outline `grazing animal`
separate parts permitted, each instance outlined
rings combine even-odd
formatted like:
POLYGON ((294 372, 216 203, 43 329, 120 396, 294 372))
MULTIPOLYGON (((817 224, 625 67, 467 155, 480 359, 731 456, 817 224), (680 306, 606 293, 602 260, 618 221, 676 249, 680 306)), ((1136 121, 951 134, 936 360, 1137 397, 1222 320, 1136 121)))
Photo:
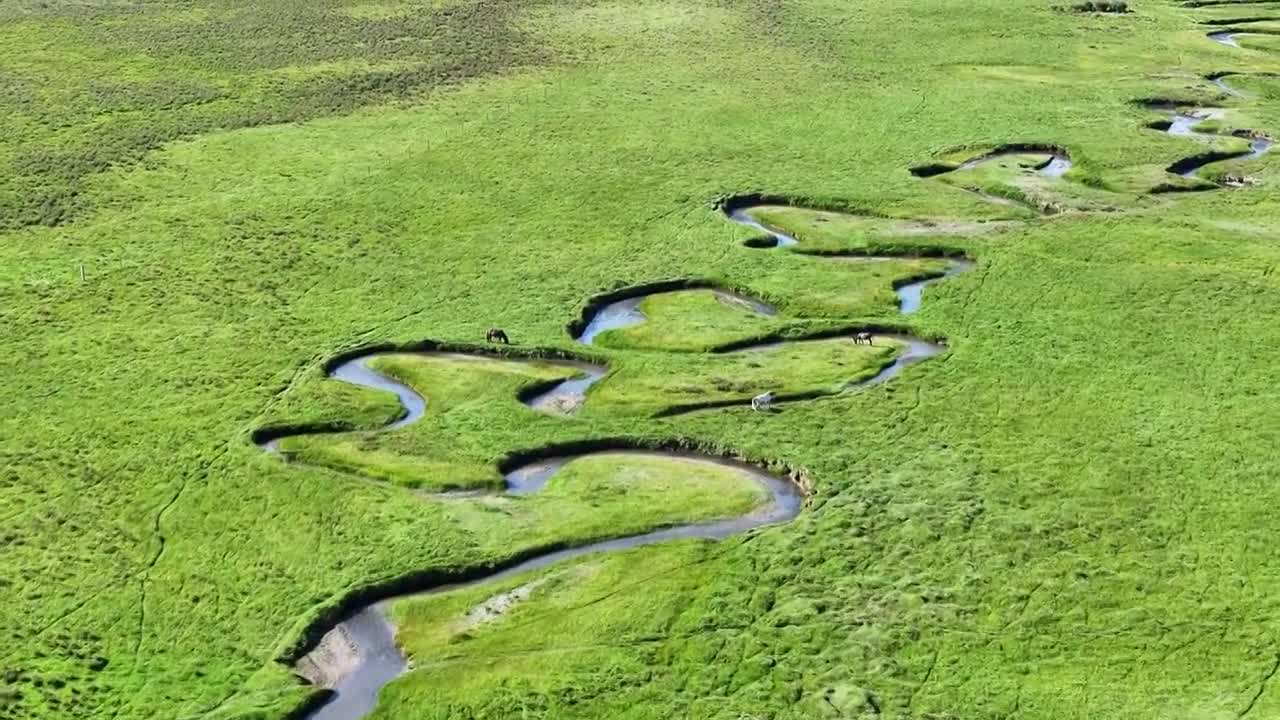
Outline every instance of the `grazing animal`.
POLYGON ((756 396, 751 399, 751 406, 753 411, 767 410, 776 396, 775 392, 769 391, 756 396))
POLYGON ((486 341, 491 343, 500 342, 503 344, 510 344, 509 337, 502 329, 496 328, 490 328, 486 334, 486 341))
POLYGON ((856 334, 854 338, 854 344, 864 344, 873 345, 873 338, 871 333, 867 331, 863 331, 856 334))

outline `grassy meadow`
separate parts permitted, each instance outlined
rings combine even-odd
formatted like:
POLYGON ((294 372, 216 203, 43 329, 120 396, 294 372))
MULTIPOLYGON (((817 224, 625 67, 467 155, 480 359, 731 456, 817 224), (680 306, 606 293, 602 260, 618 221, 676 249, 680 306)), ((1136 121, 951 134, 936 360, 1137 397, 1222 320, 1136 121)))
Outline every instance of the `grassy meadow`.
POLYGON ((676 441, 804 471, 814 488, 796 521, 716 542, 686 541, 582 559, 490 586, 402 602, 392 609, 414 669, 387 687, 374 718, 796 718, 1221 720, 1280 717, 1280 561, 1271 551, 1279 504, 1280 343, 1280 154, 1205 168, 1205 191, 1157 193, 1172 162, 1205 151, 1207 140, 1155 132, 1152 99, 1225 110, 1227 127, 1280 134, 1280 45, 1265 33, 1242 35, 1237 49, 1205 37, 1235 19, 1272 14, 1267 2, 1191 7, 1169 0, 1138 0, 1127 15, 1070 12, 1043 1, 745 0, 282 0, 273 3, 15 0, 0 7, 0 359, 7 412, 0 414, 0 719, 257 720, 289 717, 313 692, 283 663, 313 619, 358 589, 424 571, 484 567, 539 547, 582 542, 743 510, 760 499, 726 477, 682 486, 653 468, 620 479, 591 466, 531 497, 434 498, 436 489, 499 486, 499 464, 514 453, 583 440, 676 441), (432 341, 480 344, 488 327, 504 327, 520 350, 554 350, 608 363, 611 372, 569 418, 524 408, 515 393, 562 370, 388 358, 384 367, 428 396, 428 416, 399 433, 366 433, 398 416, 395 398, 324 379, 323 362, 352 347, 432 341), (652 412, 684 397, 748 395, 763 387, 824 388, 879 368, 885 350, 803 343, 759 359, 699 350, 776 331, 797 336, 863 324, 903 325, 950 348, 883 385, 756 414, 743 407, 655 420, 652 412), (651 321, 585 349, 565 329, 595 294, 683 278, 741 290, 779 308, 767 319, 695 294, 654 298, 651 321), (1002 162, 925 178, 907 170, 1014 142, 1066 148, 1074 167, 1057 179, 1002 162), (824 210, 764 209, 762 219, 799 237, 796 250, 744 247, 757 234, 722 217, 717 199, 754 191, 824 210), (892 283, 939 268, 938 253, 968 255, 977 268, 929 287, 919 314, 899 316, 892 283), (342 427, 351 433, 286 441, 297 463, 261 451, 251 433, 278 424, 342 427), (477 623, 472 608, 515 589, 520 599, 503 615, 477 623), (813 255, 889 250, 914 257, 883 263, 813 255), (1221 189, 1209 182, 1226 170, 1249 176, 1252 187, 1221 189))

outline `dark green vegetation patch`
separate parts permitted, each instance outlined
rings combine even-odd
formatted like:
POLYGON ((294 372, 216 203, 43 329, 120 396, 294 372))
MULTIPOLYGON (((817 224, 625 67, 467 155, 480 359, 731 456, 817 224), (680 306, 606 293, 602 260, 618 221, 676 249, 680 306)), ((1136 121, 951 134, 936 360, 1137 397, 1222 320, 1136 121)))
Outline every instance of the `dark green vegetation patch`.
POLYGON ((410 3, 388 5, 286 0, 268 3, 15 3, 0 12, 0 196, 0 228, 61 223, 94 206, 85 189, 90 177, 116 165, 131 164, 168 141, 201 133, 309 120, 390 101, 419 99, 434 89, 545 61, 548 52, 514 26, 515 17, 535 4, 513 0, 410 3))

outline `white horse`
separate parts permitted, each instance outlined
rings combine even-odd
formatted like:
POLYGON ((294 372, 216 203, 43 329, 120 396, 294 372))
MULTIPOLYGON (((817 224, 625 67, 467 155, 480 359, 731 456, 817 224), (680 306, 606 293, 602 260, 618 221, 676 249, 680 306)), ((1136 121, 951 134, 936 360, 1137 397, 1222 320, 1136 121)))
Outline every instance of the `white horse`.
POLYGON ((864 344, 873 345, 873 341, 872 334, 867 331, 857 332, 854 338, 854 344, 864 344))
POLYGON ((769 391, 756 396, 751 399, 751 406, 753 411, 767 410, 776 396, 775 392, 769 391))

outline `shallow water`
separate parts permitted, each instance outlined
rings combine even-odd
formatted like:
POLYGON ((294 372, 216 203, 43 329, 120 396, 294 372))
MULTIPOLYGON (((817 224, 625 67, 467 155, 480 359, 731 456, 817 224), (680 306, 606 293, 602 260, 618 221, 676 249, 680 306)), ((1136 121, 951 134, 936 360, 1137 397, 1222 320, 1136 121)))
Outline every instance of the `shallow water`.
POLYGON ((599 310, 591 317, 586 326, 576 340, 584 344, 593 344, 596 337, 606 331, 634 326, 644 322, 648 318, 638 309, 645 296, 639 296, 610 303, 599 310))
MULTIPOLYGON (((846 385, 846 389, 878 385, 900 374, 905 368, 922 360, 937 356, 946 351, 946 346, 911 335, 899 333, 881 333, 872 335, 872 345, 878 340, 891 340, 902 344, 905 348, 895 358, 894 362, 881 370, 874 376, 868 379, 846 385)), ((732 352, 762 352, 797 343, 830 341, 834 339, 846 339, 852 342, 853 332, 851 335, 780 342, 768 342, 742 348, 732 352)), ((750 400, 743 400, 740 404, 748 404, 750 400)))
POLYGON ((771 227, 754 218, 750 213, 751 207, 742 207, 726 214, 729 219, 745 226, 761 231, 775 240, 775 246, 780 247, 796 245, 799 241, 794 237, 776 228, 771 227))
POLYGON ((365 606, 342 620, 325 634, 344 634, 355 647, 358 659, 333 688, 335 696, 307 716, 311 720, 357 720, 372 711, 382 688, 408 669, 408 663, 396 645, 394 629, 387 618, 387 606, 397 600, 440 593, 497 581, 587 554, 621 550, 673 540, 693 538, 720 539, 766 525, 788 521, 797 516, 802 508, 803 497, 798 487, 791 481, 768 473, 752 465, 694 453, 636 450, 606 450, 534 461, 506 473, 507 492, 514 495, 537 493, 562 468, 577 458, 606 456, 615 457, 624 463, 628 456, 664 457, 683 462, 711 463, 736 470, 745 478, 757 483, 769 493, 769 500, 751 512, 734 518, 687 524, 636 535, 608 540, 538 555, 525 561, 465 582, 454 583, 396 596, 365 606))
POLYGON ((382 352, 361 356, 343 363, 335 368, 330 374, 332 378, 356 385, 394 393, 405 410, 404 415, 398 420, 386 426, 383 430, 392 430, 414 423, 424 415, 426 407, 426 399, 408 386, 373 369, 369 363, 375 359, 401 353, 382 352))
POLYGON ((972 261, 965 259, 953 259, 948 261, 948 265, 942 276, 924 279, 903 285, 895 289, 899 302, 899 310, 903 315, 913 314, 919 310, 923 301, 923 292, 926 287, 971 269, 976 265, 972 261))
POLYGON ((1047 164, 1040 168, 1038 172, 1047 177, 1051 177, 1055 178, 1063 176, 1073 165, 1071 159, 1058 155, 1054 155, 1047 164))
MULTIPOLYGON (((1213 133, 1199 132, 1194 127, 1204 121, 1222 118, 1223 111, 1215 108, 1205 108, 1192 112, 1170 111, 1170 124, 1164 132, 1171 135, 1186 137, 1197 137, 1212 141, 1226 136, 1213 133)), ((1270 151, 1274 143, 1268 138, 1259 136, 1250 138, 1250 144, 1248 153, 1233 157, 1214 159, 1207 159, 1203 162, 1189 166, 1181 170, 1178 174, 1184 177, 1194 177, 1199 170, 1208 165, 1222 162, 1254 159, 1270 151)))
MULTIPOLYGON (((467 581, 430 588, 364 605, 338 622, 321 640, 320 649, 337 637, 354 647, 355 661, 337 668, 332 698, 306 716, 312 720, 358 720, 374 710, 380 690, 408 669, 408 662, 395 644, 395 630, 386 616, 387 605, 401 598, 449 591, 504 579, 575 557, 686 538, 718 539, 796 517, 802 508, 803 496, 796 484, 751 465, 699 454, 632 450, 611 450, 533 460, 505 473, 506 493, 515 496, 532 494, 544 489, 560 470, 575 459, 588 456, 611 456, 624 463, 628 455, 661 456, 685 462, 713 463, 733 468, 769 492, 769 501, 749 514, 721 520, 687 524, 542 554, 506 568, 467 581)), ((382 431, 405 427, 424 416, 428 401, 411 388, 372 369, 368 362, 381 355, 404 354, 387 352, 359 356, 336 367, 330 376, 356 385, 394 392, 404 408, 404 415, 382 431)), ((576 403, 588 387, 606 374, 604 366, 572 361, 543 361, 579 372, 525 402, 534 408, 547 409, 576 403)), ((906 367, 946 351, 942 345, 904 334, 879 335, 905 345, 894 361, 871 378, 851 386, 875 386, 899 375, 906 367)), ((645 295, 608 304, 590 318, 578 340, 589 345, 600 332, 646 321, 638 308, 645 295)), ((969 260, 952 260, 943 276, 908 283, 896 289, 902 314, 918 311, 925 286, 973 267, 969 260)), ((727 291, 713 290, 722 301, 740 305, 759 314, 774 314, 774 308, 757 299, 727 291)), ((762 343, 739 352, 763 351, 783 343, 762 343)), ((315 650, 305 658, 316 663, 324 662, 323 653, 315 650)), ((749 219, 745 224, 779 235, 749 219)), ((735 215, 749 218, 742 209, 729 217, 741 222, 735 215)), ((865 258, 869 261, 897 259, 886 256, 865 258)), ((275 440, 265 446, 273 450, 275 440)), ((455 358, 471 356, 448 354, 455 358)))
POLYGON ((1241 92, 1229 86, 1223 76, 1209 78, 1209 81, 1227 94, 1233 96, 1240 96, 1241 92))
POLYGON ((306 716, 311 720, 349 720, 367 715, 376 704, 378 694, 384 686, 407 670, 408 662, 395 643, 395 631, 381 606, 369 605, 342 620, 330 633, 345 633, 357 652, 357 660, 354 668, 342 676, 338 683, 331 688, 334 692, 330 700, 306 716))
POLYGON ((1236 38, 1237 33, 1225 31, 1209 33, 1207 37, 1217 43, 1231 47, 1238 48, 1240 47, 1236 38))
POLYGON ((588 389, 603 378, 609 370, 604 366, 590 363, 573 361, 556 361, 556 367, 575 368, 579 370, 579 374, 561 381, 543 392, 524 400, 525 404, 540 411, 554 413, 562 413, 567 408, 579 408, 585 400, 588 389))
POLYGON ((970 170, 986 163, 1006 157, 1022 155, 1049 155, 1049 159, 1040 165, 1034 168, 1037 173, 1045 177, 1058 178, 1065 174, 1073 165, 1072 161, 1065 155, 1032 150, 1008 150, 988 154, 971 159, 958 166, 955 170, 970 170))
MULTIPOLYGON (((575 339, 582 344, 593 344, 596 337, 606 331, 634 326, 646 321, 647 317, 639 310, 639 306, 645 299, 657 295, 682 292, 698 292, 700 288, 657 291, 612 302, 599 309, 589 318, 586 326, 575 339)), ((722 302, 746 309, 761 315, 771 316, 776 314, 777 309, 761 300, 735 292, 719 289, 708 289, 722 302)))

